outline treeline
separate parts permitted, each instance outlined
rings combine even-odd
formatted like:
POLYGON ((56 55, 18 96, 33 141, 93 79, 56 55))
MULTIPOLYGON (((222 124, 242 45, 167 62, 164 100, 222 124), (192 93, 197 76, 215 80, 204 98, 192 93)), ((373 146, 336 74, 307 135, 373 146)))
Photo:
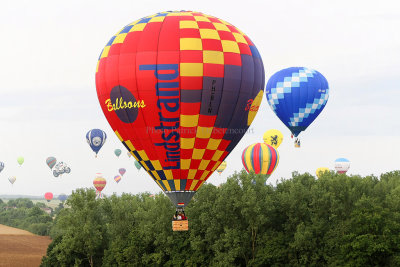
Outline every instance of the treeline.
POLYGON ((49 235, 50 230, 52 226, 53 222, 51 214, 46 213, 43 209, 47 207, 44 203, 39 202, 35 204, 29 199, 25 198, 18 198, 20 199, 10 200, 7 203, 0 199, 0 224, 18 228, 26 230, 35 234, 42 235, 49 235))
POLYGON ((42 262, 42 266, 400 266, 400 171, 383 174, 379 179, 373 176, 363 177, 329 173, 317 180, 311 175, 293 173, 292 179, 282 181, 275 187, 266 184, 262 177, 243 172, 235 174, 219 187, 209 184, 204 185, 186 209, 190 230, 186 232, 171 232, 171 219, 175 209, 165 195, 159 194, 153 198, 148 194, 113 196, 100 200, 95 200, 95 191, 79 189, 66 201, 70 208, 62 210, 56 218, 51 233, 53 240, 42 262))

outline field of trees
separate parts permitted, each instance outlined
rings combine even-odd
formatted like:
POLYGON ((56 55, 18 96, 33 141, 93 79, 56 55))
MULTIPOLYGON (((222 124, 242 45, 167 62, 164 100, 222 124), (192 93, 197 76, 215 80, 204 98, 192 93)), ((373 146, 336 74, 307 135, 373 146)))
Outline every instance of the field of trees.
POLYGON ((171 232, 171 219, 175 209, 165 195, 159 194, 153 198, 148 194, 113 196, 96 201, 94 190, 80 189, 73 193, 67 201, 69 208, 62 209, 55 218, 50 233, 52 240, 41 266, 400 266, 400 172, 384 173, 381 177, 369 176, 365 177, 326 173, 319 180, 309 174, 294 173, 291 179, 283 180, 275 186, 267 185, 263 177, 243 172, 235 174, 219 187, 209 184, 203 186, 186 209, 190 230, 186 232, 171 232))

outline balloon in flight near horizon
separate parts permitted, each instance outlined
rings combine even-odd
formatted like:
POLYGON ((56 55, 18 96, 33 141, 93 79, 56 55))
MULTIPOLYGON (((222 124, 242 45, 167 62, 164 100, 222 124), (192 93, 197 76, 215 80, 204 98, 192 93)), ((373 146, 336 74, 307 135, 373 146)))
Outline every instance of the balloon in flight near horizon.
POLYGON ((227 166, 227 165, 226 161, 223 161, 216 170, 219 174, 220 176, 221 174, 225 169, 227 166))
POLYGON ((292 134, 296 137, 310 125, 314 121, 324 108, 329 98, 329 89, 327 80, 322 74, 315 70, 303 67, 291 67, 277 72, 269 78, 266 88, 266 97, 271 108, 280 120, 288 127, 292 134))
POLYGON ((0 162, 0 172, 4 169, 5 165, 3 162, 0 162))
POLYGON ((319 178, 323 177, 322 176, 325 172, 329 172, 330 170, 329 168, 325 167, 321 167, 317 169, 316 172, 316 176, 319 178))
POLYGON ((248 173, 252 171, 257 174, 264 174, 267 178, 271 175, 278 165, 279 161, 279 154, 277 150, 273 147, 267 144, 263 143, 257 143, 249 146, 244 149, 242 153, 242 161, 243 165, 248 173))
POLYGON ((68 196, 67 195, 62 193, 62 194, 59 195, 58 198, 61 202, 63 202, 67 200, 68 196))
POLYGON ((19 164, 21 167, 24 162, 24 157, 20 156, 17 158, 18 165, 19 164))
POLYGON ((348 159, 344 158, 339 158, 335 160, 335 170, 339 173, 345 174, 349 169, 350 167, 350 161, 348 159))
POLYGON ((142 167, 138 161, 136 159, 134 163, 134 164, 137 169, 140 170, 142 167))
POLYGON ((274 129, 270 129, 264 133, 263 138, 264 143, 265 143, 272 146, 276 149, 279 147, 283 140, 283 134, 278 130, 274 129))
POLYGON ((53 193, 49 192, 46 192, 44 196, 48 203, 49 202, 53 199, 53 193))
POLYGON ((185 207, 200 187, 225 159, 241 139, 254 119, 262 100, 265 80, 262 59, 255 45, 246 35, 231 24, 217 18, 197 12, 185 11, 168 11, 142 18, 127 25, 111 38, 100 54, 96 70, 96 85, 98 98, 104 114, 119 139, 170 199, 176 207, 185 207))
POLYGON ((16 180, 16 177, 14 176, 12 176, 8 178, 9 182, 12 184, 14 184, 16 180))
POLYGON ((126 173, 126 169, 124 168, 120 168, 119 171, 120 175, 122 176, 126 173))
POLYGON ((115 182, 119 183, 122 178, 120 175, 118 175, 114 177, 115 182))
POLYGON ((96 198, 101 198, 103 197, 102 192, 107 183, 106 179, 105 179, 101 173, 96 173, 95 179, 93 180, 93 184, 96 190, 96 198))
POLYGON ((92 129, 86 134, 86 138, 87 142, 92 150, 95 152, 96 158, 98 153, 104 144, 107 138, 107 136, 105 132, 103 130, 99 129, 92 129))
POLYGON ((55 166, 57 162, 56 158, 51 156, 52 157, 48 157, 46 160, 46 163, 51 170, 54 166, 55 166))
POLYGON ((120 156, 122 152, 121 149, 116 149, 115 148, 114 153, 118 158, 120 156))

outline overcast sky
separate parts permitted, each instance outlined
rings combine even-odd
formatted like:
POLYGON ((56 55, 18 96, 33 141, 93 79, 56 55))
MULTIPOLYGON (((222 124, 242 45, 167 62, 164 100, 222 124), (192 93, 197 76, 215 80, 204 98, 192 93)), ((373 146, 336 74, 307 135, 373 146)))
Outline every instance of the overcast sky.
POLYGON ((143 169, 138 172, 106 120, 98 103, 95 85, 95 70, 99 53, 112 36, 125 25, 139 18, 165 10, 192 10, 215 16, 231 23, 246 33, 256 45, 263 59, 267 79, 278 70, 293 66, 304 66, 318 70, 328 79, 330 90, 330 97, 324 110, 309 128, 301 134, 302 147, 295 150, 289 131, 270 109, 264 95, 262 104, 251 128, 227 159, 228 166, 221 176, 216 173, 209 178, 209 183, 218 184, 226 181, 227 176, 242 169, 241 152, 247 145, 262 141, 262 135, 267 129, 276 128, 284 133, 284 141, 278 149, 281 157, 279 165, 269 180, 272 184, 283 178, 290 178, 293 171, 314 173, 318 167, 326 166, 333 169, 335 158, 346 157, 352 162, 348 174, 375 175, 400 168, 400 104, 400 4, 396 1, 259 1, 174 1, 170 0, 150 1, 10 1, 0 2, 0 161, 5 162, 5 168, 0 174, 0 194, 19 194, 42 195, 47 191, 70 194, 75 188, 90 187, 97 171, 103 173, 108 183, 103 193, 107 194, 118 193, 160 192, 159 188, 143 169), (85 133, 92 128, 102 128, 109 136, 97 159, 86 142, 85 133), (44 161, 50 155, 70 165, 72 172, 60 178, 54 178, 44 161), (128 170, 118 185, 113 180, 121 166, 128 170), (117 147, 124 151, 119 159, 112 153, 117 147), (19 168, 16 158, 21 155, 26 162, 19 168), (13 186, 8 181, 9 176, 16 176, 17 180, 13 186))

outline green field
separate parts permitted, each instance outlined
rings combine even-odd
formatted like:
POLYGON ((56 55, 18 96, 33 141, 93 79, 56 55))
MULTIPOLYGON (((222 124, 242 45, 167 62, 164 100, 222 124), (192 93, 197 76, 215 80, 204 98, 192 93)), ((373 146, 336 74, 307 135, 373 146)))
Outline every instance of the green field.
POLYGON ((62 202, 61 201, 57 199, 54 199, 49 202, 46 201, 48 200, 42 199, 44 200, 32 199, 30 200, 35 204, 40 202, 43 203, 49 207, 53 208, 53 210, 60 205, 58 204, 62 202))

